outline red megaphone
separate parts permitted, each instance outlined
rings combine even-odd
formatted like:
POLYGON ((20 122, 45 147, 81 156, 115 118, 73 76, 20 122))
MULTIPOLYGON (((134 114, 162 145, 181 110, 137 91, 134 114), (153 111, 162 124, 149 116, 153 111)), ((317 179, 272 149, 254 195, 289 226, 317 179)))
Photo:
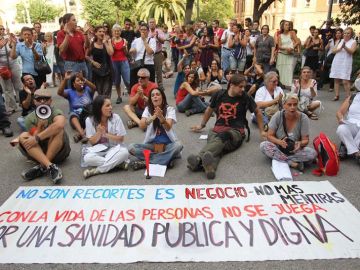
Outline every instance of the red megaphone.
POLYGON ((144 157, 146 165, 146 170, 147 172, 146 179, 150 179, 151 178, 149 174, 149 169, 150 159, 150 155, 151 151, 147 149, 146 149, 144 150, 143 151, 144 157))

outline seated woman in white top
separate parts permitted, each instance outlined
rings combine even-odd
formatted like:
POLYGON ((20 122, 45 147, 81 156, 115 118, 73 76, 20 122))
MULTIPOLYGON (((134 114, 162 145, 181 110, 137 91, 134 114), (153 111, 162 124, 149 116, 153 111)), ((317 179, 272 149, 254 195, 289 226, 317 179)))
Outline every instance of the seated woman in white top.
POLYGON ((173 126, 176 122, 176 117, 175 108, 168 105, 165 94, 164 92, 158 89, 152 89, 149 94, 150 98, 148 104, 143 113, 140 125, 141 129, 146 129, 146 135, 143 144, 131 144, 129 147, 129 153, 137 158, 131 162, 130 165, 134 170, 142 169, 146 167, 143 151, 146 149, 151 150, 150 159, 150 164, 155 164, 164 165, 170 167, 174 167, 174 160, 181 157, 180 154, 184 146, 178 141, 173 129, 173 126))
POLYGON ((298 95, 299 101, 299 105, 298 109, 302 112, 308 115, 309 118, 313 120, 318 120, 318 116, 321 106, 321 101, 313 99, 317 96, 317 83, 315 79, 312 79, 312 71, 309 66, 304 66, 301 70, 300 76, 300 80, 295 80, 291 88, 291 92, 298 95), (315 114, 314 111, 318 111, 315 114))
MULTIPOLYGON (((353 94, 344 101, 337 113, 337 117, 339 124, 336 132, 341 141, 345 146, 347 151, 347 155, 354 157, 360 166, 360 77, 355 82, 356 94, 353 94)), ((341 146, 339 151, 341 153, 341 146)))
MULTIPOLYGON (((282 88, 278 86, 279 79, 277 73, 273 71, 269 71, 271 72, 266 73, 264 79, 264 86, 260 87, 256 92, 255 101, 258 107, 262 110, 263 114, 263 122, 266 127, 271 118, 276 112, 280 110, 281 105, 281 101, 284 93, 282 88)), ((253 117, 253 122, 256 123, 256 117, 253 117)))
POLYGON ((86 135, 89 140, 89 143, 93 146, 97 145, 102 147, 104 149, 96 149, 93 147, 88 147, 84 159, 85 166, 92 166, 96 168, 86 169, 83 174, 85 178, 99 174, 105 173, 116 167, 125 168, 128 163, 124 163, 128 158, 128 151, 126 147, 122 145, 126 131, 119 115, 113 113, 110 99, 100 95, 95 98, 93 102, 93 117, 88 117, 86 120, 86 135))

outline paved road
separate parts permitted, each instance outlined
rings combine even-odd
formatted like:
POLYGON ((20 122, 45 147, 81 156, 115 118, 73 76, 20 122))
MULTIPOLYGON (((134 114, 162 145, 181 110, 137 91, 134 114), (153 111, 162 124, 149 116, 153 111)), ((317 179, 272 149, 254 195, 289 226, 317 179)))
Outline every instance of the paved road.
MULTIPOLYGON (((178 114, 178 123, 175 127, 178 137, 184 143, 183 158, 177 163, 175 168, 167 172, 165 178, 154 178, 146 180, 142 171, 132 172, 134 171, 113 173, 93 177, 85 181, 82 176, 82 170, 80 166, 80 144, 72 144, 72 152, 67 161, 61 166, 64 176, 61 185, 155 185, 225 183, 259 183, 275 181, 270 168, 271 162, 261 154, 259 150, 260 138, 256 126, 251 126, 252 135, 249 143, 244 143, 239 150, 224 157, 219 166, 215 180, 209 182, 203 173, 190 173, 186 167, 186 158, 189 154, 198 152, 206 142, 199 140, 199 134, 191 133, 189 130, 192 125, 200 123, 201 115, 195 115, 188 118, 183 114, 178 114)), ((221 268, 226 269, 342 269, 347 270, 354 269, 360 269, 360 259, 345 259, 347 260, 278 261, 252 262, 188 263, 139 263, 124 265, 103 265, 95 264, 87 265, 86 269, 202 269, 207 268, 208 270, 221 268)), ((1 153, 0 166, 2 186, 0 190, 0 201, 1 205, 19 186, 53 186, 47 176, 27 183, 22 180, 20 172, 26 168, 30 168, 32 164, 28 163, 18 151, 10 146, 7 138, 0 136, 0 145, 1 153)), ((313 176, 309 170, 298 176, 295 180, 308 181, 329 180, 356 208, 360 210, 359 166, 351 160, 347 160, 341 163, 341 171, 337 177, 324 177, 320 178, 313 176)), ((311 122, 311 140, 322 130, 332 139, 338 143, 335 132, 337 126, 335 114, 340 102, 331 101, 333 94, 323 90, 319 92, 319 97, 323 102, 325 110, 320 116, 320 120, 311 122)), ((67 264, 69 265, 32 265, 30 269, 83 269, 84 266, 67 264)), ((144 133, 138 129, 133 129, 128 131, 126 138, 127 143, 143 141, 144 133)), ((168 100, 171 105, 175 104, 172 92, 173 79, 168 79, 165 84, 168 100)), ((55 106, 67 112, 68 108, 67 101, 59 97, 54 98, 55 106)), ((125 123, 126 119, 122 109, 128 97, 124 97, 124 104, 118 105, 114 104, 114 112, 119 113, 125 123)), ((1 265, 0 269, 28 269, 28 265, 1 265)), ((21 132, 16 125, 16 117, 20 115, 19 112, 11 117, 15 133, 21 132)), ((212 126, 215 120, 213 117, 208 124, 208 128, 212 126)), ((68 125, 67 127, 69 134, 73 134, 68 125)), ((51 89, 52 93, 55 95, 57 89, 51 89)), ((115 101, 115 91, 113 100, 115 101)))

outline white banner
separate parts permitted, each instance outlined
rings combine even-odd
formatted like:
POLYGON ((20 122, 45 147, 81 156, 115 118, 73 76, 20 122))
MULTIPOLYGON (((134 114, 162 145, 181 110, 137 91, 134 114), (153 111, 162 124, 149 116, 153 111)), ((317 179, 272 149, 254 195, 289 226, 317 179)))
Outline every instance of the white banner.
POLYGON ((49 187, 21 187, 0 207, 0 263, 127 263, 141 261, 163 262, 184 261, 247 261, 313 259, 360 258, 360 214, 328 181, 323 182, 284 182, 220 185, 178 186, 95 186, 49 187))

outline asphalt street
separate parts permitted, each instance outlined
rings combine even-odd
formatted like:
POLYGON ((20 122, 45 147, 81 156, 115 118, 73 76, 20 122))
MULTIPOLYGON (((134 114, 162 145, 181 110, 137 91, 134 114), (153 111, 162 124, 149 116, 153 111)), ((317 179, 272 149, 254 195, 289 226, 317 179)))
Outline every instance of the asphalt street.
MULTIPOLYGON (((257 127, 250 123, 251 133, 250 143, 243 143, 240 149, 223 157, 217 171, 216 178, 211 181, 207 180, 203 172, 193 173, 186 168, 186 159, 189 154, 198 152, 206 142, 199 139, 200 134, 190 132, 190 127, 201 122, 201 115, 195 115, 187 117, 183 114, 177 113, 178 122, 175 126, 175 132, 184 145, 182 159, 177 161, 175 168, 168 170, 164 178, 153 177, 150 181, 144 178, 143 170, 135 172, 131 170, 109 173, 84 180, 82 174, 83 170, 80 166, 80 144, 71 143, 72 151, 69 158, 61 166, 64 178, 60 185, 69 186, 96 185, 148 185, 211 184, 260 183, 276 181, 270 169, 271 163, 259 150, 259 145, 261 141, 257 127)), ((254 269, 339 269, 347 270, 360 268, 360 259, 340 259, 336 260, 313 260, 246 262, 192 263, 148 263, 144 262, 131 264, 90 264, 86 265, 74 264, 55 265, 49 264, 19 265, 0 265, 0 269, 119 269, 155 269, 159 270, 174 269, 254 269)), ((20 174, 23 170, 34 166, 26 160, 17 149, 9 145, 9 138, 0 136, 1 157, 0 162, 1 179, 0 200, 1 205, 20 186, 52 186, 52 183, 47 176, 28 182, 23 181, 20 174)), ((360 210, 359 166, 352 160, 341 161, 340 173, 335 177, 318 177, 311 174, 311 168, 306 169, 305 173, 295 177, 295 181, 312 181, 329 180, 356 208, 360 210)), ((329 93, 326 86, 324 90, 319 91, 319 99, 323 102, 324 110, 317 121, 311 121, 311 140, 322 131, 338 144, 338 140, 335 133, 337 126, 335 114, 344 97, 344 92, 341 92, 340 102, 331 101, 334 93, 329 93)), ((143 142, 145 133, 136 128, 127 131, 125 143, 143 142)), ((127 119, 122 107, 127 103, 128 97, 123 97, 124 102, 120 105, 115 104, 117 92, 113 91, 113 110, 120 115, 125 125, 127 119)), ((54 97, 54 106, 68 113, 68 104, 66 100, 56 95, 56 89, 52 87, 51 91, 54 97)), ((164 80, 169 105, 174 105, 175 101, 172 92, 174 78, 164 80)), ((11 116, 12 126, 15 136, 21 132, 16 123, 16 118, 20 115, 19 111, 11 116)), ((213 125, 216 118, 212 117, 203 133, 204 135, 213 125)), ((68 124, 66 128, 71 138, 74 133, 68 124)))

